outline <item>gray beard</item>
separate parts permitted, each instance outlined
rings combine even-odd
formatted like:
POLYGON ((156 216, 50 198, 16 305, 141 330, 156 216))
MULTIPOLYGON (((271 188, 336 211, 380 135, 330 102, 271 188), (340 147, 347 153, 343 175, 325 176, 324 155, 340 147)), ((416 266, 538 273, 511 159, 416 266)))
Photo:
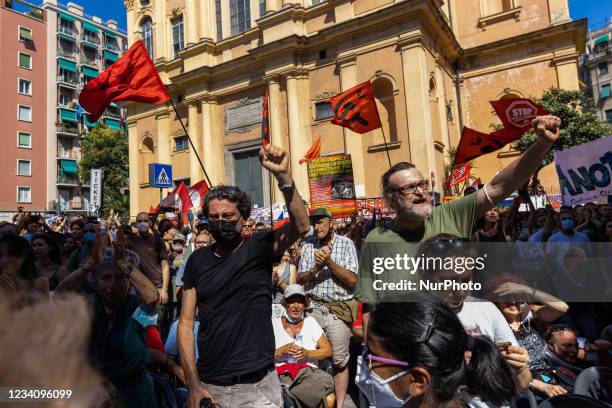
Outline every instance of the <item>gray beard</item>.
POLYGON ((397 210, 398 216, 400 219, 419 220, 424 220, 430 217, 433 209, 432 205, 422 206, 424 205, 420 205, 415 207, 402 207, 397 210))

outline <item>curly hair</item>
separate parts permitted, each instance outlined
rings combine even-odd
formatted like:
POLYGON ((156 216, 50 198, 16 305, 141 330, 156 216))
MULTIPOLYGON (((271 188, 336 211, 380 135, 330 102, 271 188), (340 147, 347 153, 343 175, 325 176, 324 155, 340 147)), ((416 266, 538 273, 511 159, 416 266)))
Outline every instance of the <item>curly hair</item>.
POLYGON ((225 200, 236 204, 238 210, 243 218, 246 219, 250 216, 251 212, 252 201, 250 195, 247 193, 242 191, 239 187, 233 186, 216 186, 209 190, 204 200, 202 211, 205 217, 209 218, 209 210, 210 202, 214 200, 225 200))

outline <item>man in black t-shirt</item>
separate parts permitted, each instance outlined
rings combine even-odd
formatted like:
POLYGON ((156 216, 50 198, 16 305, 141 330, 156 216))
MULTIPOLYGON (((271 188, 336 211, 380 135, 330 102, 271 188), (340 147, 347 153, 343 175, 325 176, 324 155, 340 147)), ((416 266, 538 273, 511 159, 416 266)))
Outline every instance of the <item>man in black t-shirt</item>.
POLYGON ((272 265, 279 260, 285 250, 309 229, 308 213, 290 175, 287 152, 279 148, 269 145, 260 152, 261 164, 276 177, 287 204, 291 222, 275 231, 258 232, 248 239, 244 239, 241 232, 251 210, 251 198, 237 187, 220 186, 211 189, 203 201, 203 213, 209 221, 209 230, 216 242, 208 247, 195 250, 187 261, 183 277, 184 287, 182 307, 178 329, 178 341, 189 390, 188 403, 189 408, 199 408, 201 400, 208 398, 219 407, 282 407, 280 383, 274 367, 275 344, 271 318, 272 290, 272 265), (199 319, 198 343, 199 361, 195 361, 193 328, 196 305, 199 319))

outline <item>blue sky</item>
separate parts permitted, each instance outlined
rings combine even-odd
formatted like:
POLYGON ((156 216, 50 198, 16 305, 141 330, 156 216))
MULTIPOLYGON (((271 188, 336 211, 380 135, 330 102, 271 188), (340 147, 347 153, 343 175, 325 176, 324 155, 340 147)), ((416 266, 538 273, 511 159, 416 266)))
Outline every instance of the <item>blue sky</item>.
MULTIPOLYGON (((606 17, 612 17, 612 1, 608 0, 569 0, 570 8, 570 14, 573 19, 578 19, 586 17, 589 19, 589 26, 596 26, 604 24, 606 17)), ((84 7, 87 14, 100 16, 104 21, 110 19, 116 19, 120 28, 126 29, 126 15, 123 0, 72 0, 76 3, 80 4, 84 7)), ((59 2, 66 4, 69 0, 59 0, 59 2)))

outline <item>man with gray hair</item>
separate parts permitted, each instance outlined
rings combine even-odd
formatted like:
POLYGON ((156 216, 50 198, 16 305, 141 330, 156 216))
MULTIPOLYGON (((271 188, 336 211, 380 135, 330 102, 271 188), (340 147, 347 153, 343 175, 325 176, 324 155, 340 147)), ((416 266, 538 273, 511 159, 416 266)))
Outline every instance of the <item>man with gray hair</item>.
POLYGON ((363 302, 363 319, 364 335, 367 335, 367 324, 371 306, 383 300, 388 295, 374 287, 383 279, 393 282, 414 281, 416 277, 408 270, 388 270, 385 275, 373 273, 373 260, 381 257, 381 253, 389 252, 391 247, 395 251, 415 255, 417 246, 410 244, 421 242, 442 233, 452 234, 464 238, 470 238, 473 223, 527 181, 539 166, 541 162, 559 136, 561 120, 554 116, 539 116, 533 120, 533 127, 537 135, 538 139, 523 155, 502 170, 486 185, 474 193, 433 208, 429 181, 424 178, 422 173, 411 163, 401 162, 394 165, 382 176, 382 191, 386 204, 396 211, 397 216, 390 224, 374 229, 368 234, 361 255, 356 293, 356 297, 363 302))

